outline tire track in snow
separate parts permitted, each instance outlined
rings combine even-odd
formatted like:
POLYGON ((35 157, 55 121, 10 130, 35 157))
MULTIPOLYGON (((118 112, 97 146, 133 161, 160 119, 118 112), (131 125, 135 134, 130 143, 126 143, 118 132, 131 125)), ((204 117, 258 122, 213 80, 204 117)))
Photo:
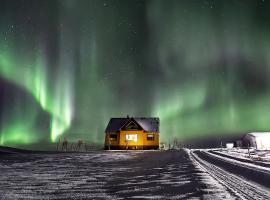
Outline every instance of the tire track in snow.
POLYGON ((191 159, 193 159, 199 166, 205 170, 213 177, 232 192, 233 193, 241 199, 251 200, 255 199, 259 199, 263 200, 270 199, 270 192, 266 190, 268 189, 263 189, 263 187, 252 183, 247 181, 242 178, 224 170, 209 162, 203 159, 201 159, 199 155, 191 151, 191 159))

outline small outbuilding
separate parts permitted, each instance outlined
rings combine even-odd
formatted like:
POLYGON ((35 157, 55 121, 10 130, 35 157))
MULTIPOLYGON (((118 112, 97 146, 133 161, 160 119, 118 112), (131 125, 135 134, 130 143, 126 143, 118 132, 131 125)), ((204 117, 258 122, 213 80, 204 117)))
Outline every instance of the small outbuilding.
POLYGON ((105 149, 159 149, 159 130, 160 122, 159 118, 143 118, 145 117, 135 118, 127 116, 126 118, 111 118, 106 128, 105 133, 105 149))
POLYGON ((248 133, 242 138, 242 142, 243 146, 248 147, 253 147, 259 150, 270 150, 270 132, 250 132, 252 133, 248 133))

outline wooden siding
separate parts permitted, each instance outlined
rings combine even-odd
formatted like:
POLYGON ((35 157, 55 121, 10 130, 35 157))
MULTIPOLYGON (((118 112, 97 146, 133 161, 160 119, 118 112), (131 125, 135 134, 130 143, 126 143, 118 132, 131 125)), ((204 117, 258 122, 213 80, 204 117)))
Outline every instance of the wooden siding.
POLYGON ((110 149, 158 149, 159 147, 159 133, 153 132, 146 132, 143 130, 121 130, 117 133, 113 133, 111 134, 116 134, 118 135, 117 140, 109 140, 110 138, 109 133, 106 133, 105 142, 105 149, 109 149, 109 145, 110 147, 110 149), (135 135, 133 134, 137 134, 137 141, 126 141, 126 135, 129 135, 127 134, 135 135), (154 140, 147 140, 147 134, 153 134, 154 136, 154 140))

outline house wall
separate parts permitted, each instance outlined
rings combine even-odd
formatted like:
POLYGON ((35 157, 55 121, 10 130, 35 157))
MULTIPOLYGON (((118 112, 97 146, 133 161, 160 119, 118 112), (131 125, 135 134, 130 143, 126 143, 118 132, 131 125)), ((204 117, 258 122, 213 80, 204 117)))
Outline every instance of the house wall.
POLYGON ((259 150, 266 150, 270 149, 270 142, 268 138, 258 136, 256 137, 252 135, 248 134, 241 140, 243 141, 243 145, 244 147, 248 147, 248 145, 251 147, 253 147, 259 150))
POLYGON ((117 140, 110 140, 110 133, 104 133, 106 134, 105 137, 105 146, 109 147, 107 146, 111 145, 109 146, 118 146, 119 144, 119 133, 114 133, 112 134, 117 134, 117 140))
POLYGON ((126 147, 127 145, 130 146, 142 146, 144 144, 143 141, 143 132, 145 131, 141 130, 130 130, 126 131, 128 130, 122 131, 121 129, 120 134, 119 146, 121 146, 126 147), (133 141, 126 141, 126 135, 128 134, 137 134, 137 142, 133 141))
POLYGON ((260 137, 256 137, 256 139, 257 149, 262 150, 270 150, 270 142, 268 138, 260 137))
MULTIPOLYGON (((121 130, 118 134, 118 136, 117 141, 110 141, 110 149, 154 149, 158 149, 159 147, 159 133, 153 132, 149 133, 144 131, 145 130, 121 130), (126 141, 126 135, 129 134, 137 134, 137 141, 126 141), (154 134, 154 140, 147 140, 147 134, 154 134)), ((109 135, 107 132, 105 139, 105 148, 108 149, 109 143, 109 135)))

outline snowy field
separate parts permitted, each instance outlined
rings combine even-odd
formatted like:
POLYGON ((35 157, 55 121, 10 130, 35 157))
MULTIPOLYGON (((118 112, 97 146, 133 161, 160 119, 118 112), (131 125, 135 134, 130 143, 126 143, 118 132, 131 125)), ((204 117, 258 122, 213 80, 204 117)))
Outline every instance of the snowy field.
POLYGON ((171 152, 145 152, 133 151, 131 152, 103 152, 63 154, 32 154, 5 156, 1 155, 0 168, 0 198, 3 199, 198 199, 202 198, 207 199, 233 199, 231 193, 192 161, 187 153, 183 151, 171 152))
POLYGON ((227 155, 232 156, 238 158, 245 159, 253 161, 256 161, 268 163, 270 164, 270 150, 262 150, 250 149, 248 152, 248 149, 234 148, 230 149, 226 149, 220 150, 222 149, 217 149, 214 151, 227 155))
POLYGON ((189 152, 182 150, 180 151, 148 151, 144 152, 136 151, 108 152, 104 151, 87 153, 30 154, 7 155, 3 154, 0 155, 0 199, 236 199, 239 197, 209 174, 206 169, 201 166, 191 156, 189 152))

